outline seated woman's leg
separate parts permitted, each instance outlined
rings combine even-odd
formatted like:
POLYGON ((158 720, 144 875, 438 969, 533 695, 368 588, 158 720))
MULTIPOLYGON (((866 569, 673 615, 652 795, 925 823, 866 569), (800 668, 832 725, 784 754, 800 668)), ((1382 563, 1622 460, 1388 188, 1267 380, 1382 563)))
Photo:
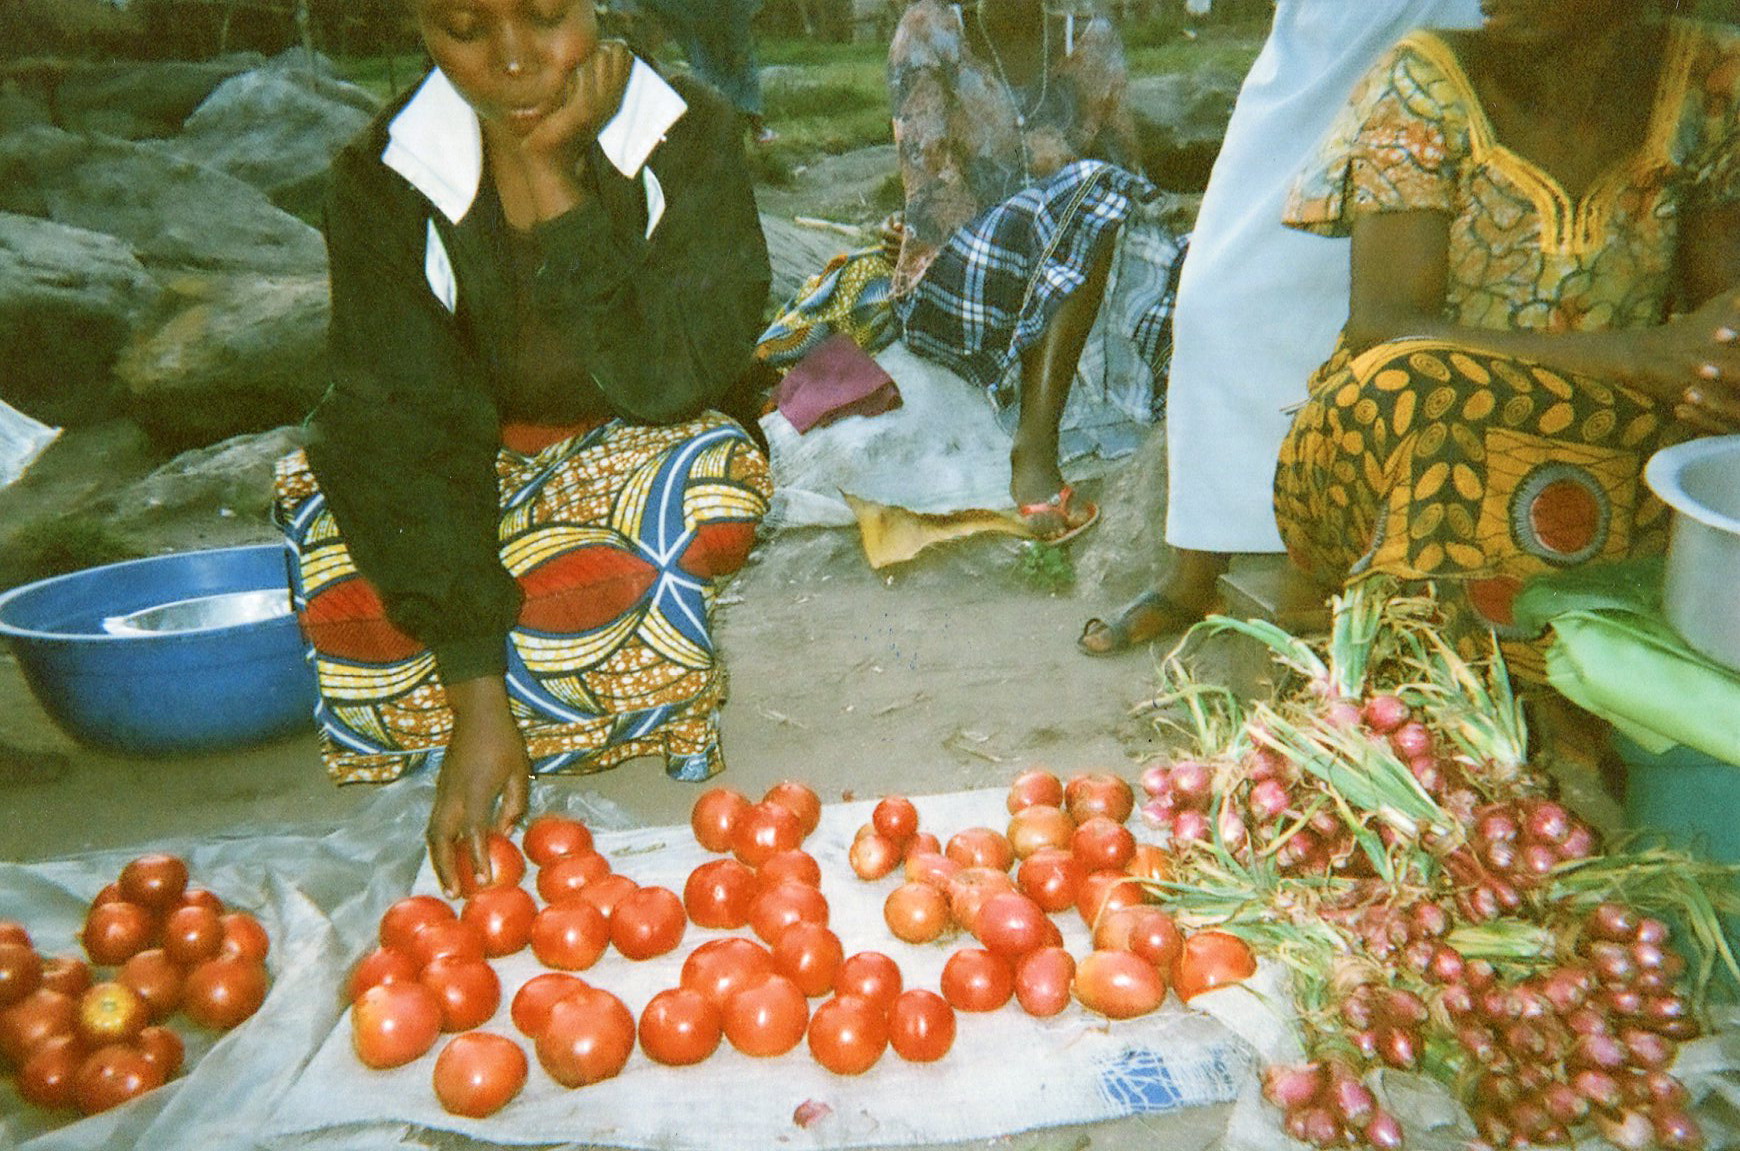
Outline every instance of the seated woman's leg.
MULTIPOLYGON (((1055 310, 1040 339, 1022 352, 1020 406, 1011 454, 1011 494, 1018 506, 1043 503, 1058 493, 1064 485, 1059 458, 1059 429, 1084 345, 1102 304, 1115 245, 1115 233, 1102 236, 1087 267, 1085 281, 1055 310)), ((1056 522, 1037 522, 1032 525, 1042 536, 1054 535, 1073 527, 1081 512, 1062 505, 1051 518, 1056 522)))
MULTIPOLYGON (((742 565, 771 492, 766 460, 735 424, 712 413, 687 424, 661 428, 612 424, 527 454, 505 450, 498 457, 503 561, 522 586, 526 599, 507 645, 513 711, 537 771, 596 771, 641 755, 660 755, 677 778, 700 779, 721 769, 716 716, 726 684, 708 629, 716 582, 742 565)), ((340 781, 393 779, 444 747, 453 721, 433 658, 417 642, 391 625, 370 583, 358 574, 300 452, 279 464, 277 513, 298 555, 293 580, 301 618, 313 648, 321 698, 317 720, 328 770, 340 781)))
POLYGON ((1282 448, 1276 479, 1276 516, 1291 557, 1310 575, 1339 582, 1379 572, 1436 585, 1444 608, 1446 633, 1467 656, 1480 655, 1496 631, 1513 671, 1526 681, 1542 678, 1542 642, 1515 629, 1511 609, 1516 593, 1530 576, 1589 562, 1662 551, 1669 517, 1640 481, 1643 463, 1674 436, 1674 423, 1643 394, 1602 381, 1442 343, 1395 341, 1354 357, 1339 355, 1321 370, 1282 448))

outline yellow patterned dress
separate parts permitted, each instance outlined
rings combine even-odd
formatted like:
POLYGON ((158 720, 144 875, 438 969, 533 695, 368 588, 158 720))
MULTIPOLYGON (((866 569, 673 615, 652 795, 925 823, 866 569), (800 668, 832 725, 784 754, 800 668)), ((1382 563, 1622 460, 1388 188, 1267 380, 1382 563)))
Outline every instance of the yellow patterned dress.
MULTIPOLYGON (((1465 652, 1484 646, 1488 629, 1496 630, 1514 667, 1527 679, 1541 674, 1540 645, 1512 625, 1511 601, 1529 576, 1581 563, 1662 550, 1668 515, 1640 481, 1649 454, 1685 433, 1648 396, 1624 386, 1443 342, 1404 338, 1351 357, 1341 349, 1317 372, 1280 453, 1275 488, 1277 523, 1294 562, 1326 583, 1378 573, 1438 583, 1450 635, 1465 652)), ((1572 200, 1549 174, 1500 143, 1454 53, 1442 39, 1422 31, 1406 38, 1368 75, 1291 194, 1286 222, 1325 235, 1348 235, 1356 215, 1386 211, 1437 210, 1450 216, 1445 319, 1472 329, 1569 331, 1637 328, 1665 323, 1673 301, 1679 216, 1682 206, 1740 200, 1740 37, 1687 21, 1674 21, 1646 141, 1572 200)))

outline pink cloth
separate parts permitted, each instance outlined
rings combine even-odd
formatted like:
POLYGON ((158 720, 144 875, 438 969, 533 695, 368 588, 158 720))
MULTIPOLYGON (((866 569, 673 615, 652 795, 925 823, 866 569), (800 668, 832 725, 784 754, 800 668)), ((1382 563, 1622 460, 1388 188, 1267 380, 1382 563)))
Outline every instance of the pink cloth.
POLYGON ((837 332, 819 344, 787 373, 776 392, 775 405, 800 434, 849 415, 874 416, 901 406, 902 400, 892 377, 849 336, 837 332))

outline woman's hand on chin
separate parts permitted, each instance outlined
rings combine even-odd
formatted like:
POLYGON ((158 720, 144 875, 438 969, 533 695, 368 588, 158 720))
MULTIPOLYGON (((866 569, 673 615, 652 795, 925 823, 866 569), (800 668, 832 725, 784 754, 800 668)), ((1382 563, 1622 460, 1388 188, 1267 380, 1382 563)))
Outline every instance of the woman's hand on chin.
POLYGON ((566 99, 527 134, 519 146, 529 161, 572 165, 580 152, 596 138, 598 132, 617 112, 633 62, 633 56, 625 42, 618 40, 605 40, 573 70, 566 99))

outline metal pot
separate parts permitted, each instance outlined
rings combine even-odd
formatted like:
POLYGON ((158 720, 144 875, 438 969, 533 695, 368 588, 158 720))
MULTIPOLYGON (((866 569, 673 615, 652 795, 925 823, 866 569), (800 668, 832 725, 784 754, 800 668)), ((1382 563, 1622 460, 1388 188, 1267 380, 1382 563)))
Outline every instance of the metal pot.
POLYGON ((1740 434, 1692 440, 1658 452, 1647 462, 1645 482, 1674 511, 1663 591, 1664 610, 1668 620, 1695 650, 1740 672, 1740 434))

